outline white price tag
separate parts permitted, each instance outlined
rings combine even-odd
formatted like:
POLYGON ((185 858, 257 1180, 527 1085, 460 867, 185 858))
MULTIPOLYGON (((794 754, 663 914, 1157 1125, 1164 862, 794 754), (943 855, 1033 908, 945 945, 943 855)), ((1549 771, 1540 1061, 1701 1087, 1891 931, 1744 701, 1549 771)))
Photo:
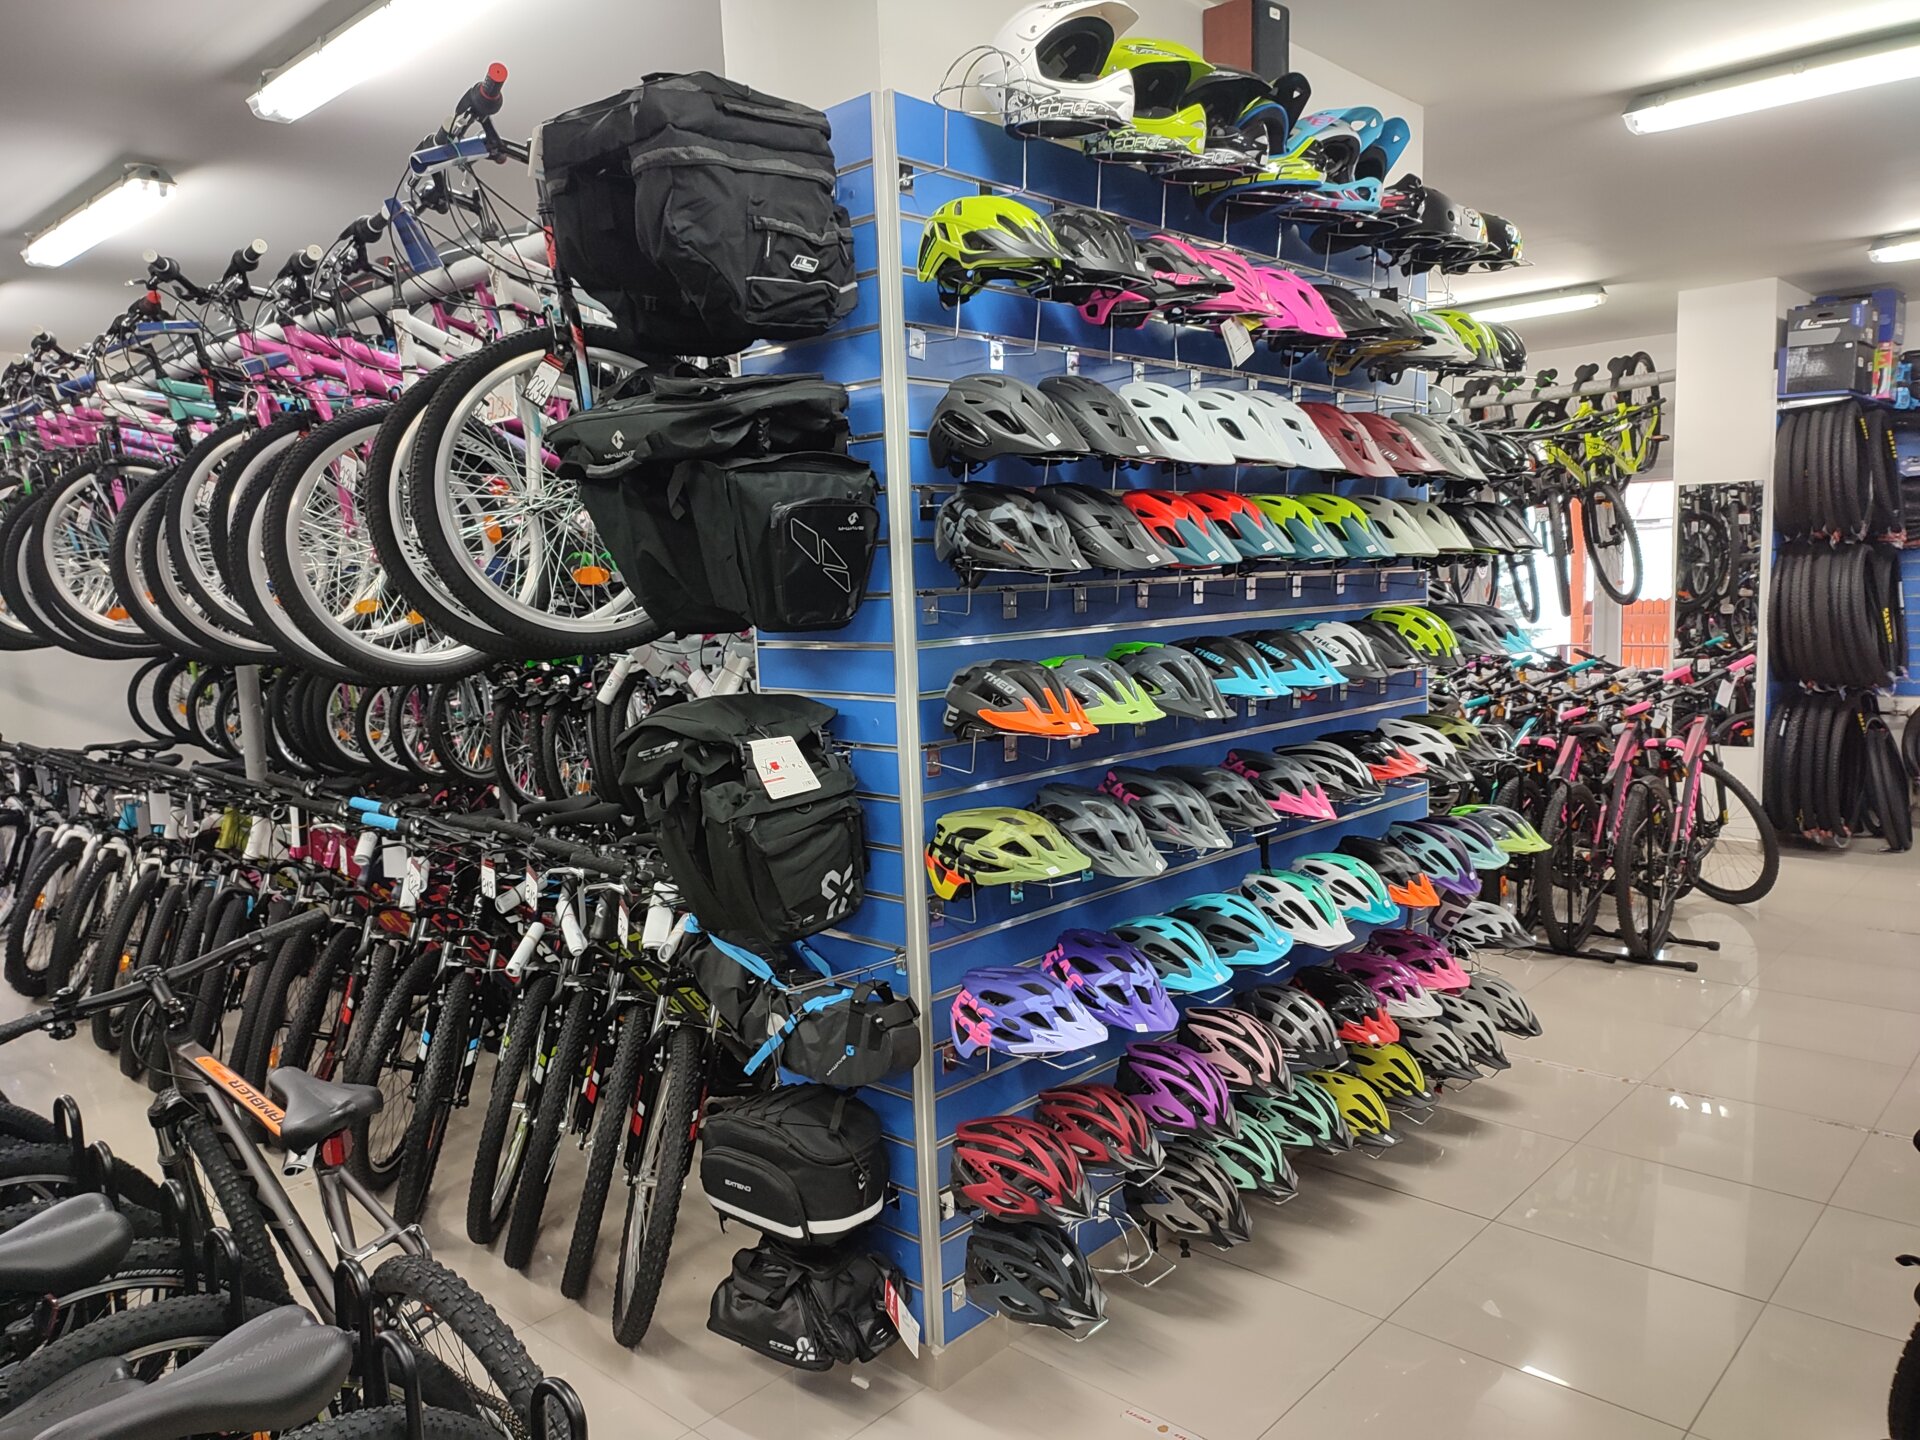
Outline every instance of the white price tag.
POLYGON ((409 911, 418 903, 427 882, 428 868, 423 857, 409 857, 406 862, 400 893, 399 907, 409 911))
POLYGON ((525 381, 525 395, 535 406, 544 405, 551 396, 559 383, 564 367, 562 360, 557 354, 547 353, 525 381))
POLYGON ((996 339, 989 342, 989 369, 996 372, 1003 371, 1005 367, 1005 346, 1003 341, 996 339))
POLYGON ((1734 700, 1736 688, 1733 678, 1729 677, 1722 680, 1716 690, 1715 701, 1720 708, 1730 708, 1734 700))
POLYGON ((1134 382, 1144 381, 1146 377, 1146 366, 1144 361, 1134 360, 1132 364, 1132 378, 1134 382))
POLYGON ((1664 701, 1656 708, 1653 714, 1653 721, 1656 728, 1663 731, 1671 728, 1673 713, 1673 706, 1671 701, 1664 701))
POLYGON ((920 1352, 920 1334, 919 1325, 902 1295, 896 1288, 891 1278, 887 1278, 884 1286, 883 1307, 887 1316, 911 1356, 918 1358, 920 1352))
POLYGON ((492 899, 498 895, 498 883, 497 870, 491 857, 486 857, 481 861, 479 869, 479 880, 480 892, 483 898, 492 899))
POLYGON ((1254 354, 1254 345, 1249 331, 1244 323, 1236 320, 1231 320, 1221 326, 1221 334, 1226 347, 1230 365, 1235 368, 1242 366, 1254 354))
POLYGON ((1079 352, 1070 349, 1065 352, 1065 373, 1070 376, 1077 376, 1080 371, 1080 357, 1079 352))
POLYGON ((820 782, 800 751, 796 741, 791 736, 749 740, 750 751, 759 778, 769 797, 775 799, 819 789, 820 782))
POLYGON ((1196 391, 1201 388, 1203 379, 1202 372, 1197 369, 1189 369, 1189 391, 1196 391))
POLYGON ((148 794, 148 814, 150 827, 156 831, 170 832, 174 821, 174 814, 171 796, 161 790, 150 790, 148 794))
POLYGON ((390 881, 398 881, 404 879, 409 854, 404 846, 398 843, 387 843, 381 849, 381 868, 383 878, 390 881))

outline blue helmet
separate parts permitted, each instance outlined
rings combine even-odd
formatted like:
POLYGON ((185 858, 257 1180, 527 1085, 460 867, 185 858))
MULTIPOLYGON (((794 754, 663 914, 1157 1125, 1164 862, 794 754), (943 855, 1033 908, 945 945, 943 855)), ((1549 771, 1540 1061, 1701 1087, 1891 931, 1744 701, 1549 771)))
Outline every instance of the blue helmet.
POLYGON ((1173 993, 1195 993, 1213 990, 1229 984, 1231 976, 1226 965, 1215 953, 1199 930, 1185 921, 1164 915, 1149 915, 1112 927, 1111 934, 1148 957, 1166 990, 1173 993))
POLYGON ((1201 636, 1176 640, 1171 643, 1195 655, 1204 664, 1221 693, 1228 696, 1261 699, 1281 698, 1290 693, 1266 658, 1251 644, 1232 636, 1201 636))
POLYGON ((1193 896, 1171 909, 1171 917, 1188 923, 1199 931, 1215 954, 1230 966, 1266 968, 1281 962, 1294 947, 1293 935, 1281 929, 1244 894, 1217 892, 1193 896))

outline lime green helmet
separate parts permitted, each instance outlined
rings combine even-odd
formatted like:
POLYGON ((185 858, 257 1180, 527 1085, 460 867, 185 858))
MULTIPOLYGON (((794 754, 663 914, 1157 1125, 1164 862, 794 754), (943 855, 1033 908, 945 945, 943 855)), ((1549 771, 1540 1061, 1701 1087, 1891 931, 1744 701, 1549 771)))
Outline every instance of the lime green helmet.
POLYGON ((983 807, 949 812, 939 818, 925 855, 930 877, 941 898, 951 898, 963 884, 996 885, 1069 879, 1091 868, 1091 860, 1069 842, 1053 823, 1030 811, 1006 807, 983 807))
POLYGON ((1495 805, 1469 804, 1456 807, 1449 813, 1471 820, 1492 837, 1500 849, 1511 856, 1544 853, 1552 848, 1520 812, 1509 807, 1495 805))
POLYGON ((1165 713, 1138 681, 1112 660, 1079 655, 1043 659, 1042 664, 1056 671, 1072 695, 1079 700, 1089 720, 1097 726, 1143 724, 1164 718, 1165 713))
POLYGON ((1439 712, 1431 712, 1413 715, 1407 718, 1437 731, 1463 750, 1478 742, 1484 743, 1478 728, 1474 723, 1462 716, 1439 712))
POLYGON ((1207 146, 1208 124, 1205 110, 1198 103, 1185 103, 1185 95, 1194 82, 1211 73, 1214 67, 1192 49, 1177 42, 1139 37, 1122 37, 1113 43, 1100 74, 1130 73, 1134 88, 1133 120, 1127 127, 1085 139, 1085 151, 1101 159, 1153 164, 1174 161, 1200 154, 1207 146))
POLYGON ((1373 610, 1367 618, 1387 625, 1417 654, 1430 663, 1450 667, 1458 664, 1460 657, 1459 643, 1451 627, 1444 618, 1424 606, 1412 605, 1390 605, 1373 610))
POLYGON ((1200 1143, 1223 1169, 1239 1190, 1255 1192, 1269 1199, 1282 1200, 1292 1197, 1297 1189, 1297 1177, 1281 1142, 1259 1125, 1242 1125, 1237 1136, 1216 1131, 1206 1136, 1200 1143))
POLYGON ((1499 340, 1486 324, 1475 319, 1467 312, 1456 309, 1439 309, 1429 312, 1445 322, 1464 346, 1475 354, 1475 358, 1498 368, 1502 363, 1499 340))
POLYGON ((1391 1119, 1382 1095, 1368 1082, 1354 1075, 1324 1070, 1309 1071, 1307 1077, 1329 1092, 1348 1126, 1360 1144, 1382 1149, 1398 1142, 1391 1132, 1391 1119))
POLYGON ((1311 492, 1295 496, 1340 543, 1349 558, 1374 559, 1390 558, 1392 553, 1375 532, 1367 512, 1352 500, 1332 493, 1311 492))
POLYGON ((1296 558, 1308 560, 1335 560, 1343 557, 1346 547, 1328 532, 1312 509, 1294 496, 1283 494, 1249 495, 1253 503, 1284 532, 1295 548, 1296 558))
POLYGON ((1423 1107, 1431 1104, 1433 1097, 1418 1061, 1404 1046, 1396 1043, 1381 1045, 1349 1044, 1348 1053, 1353 1073, 1377 1090, 1388 1105, 1414 1105, 1423 1107))
POLYGON ((1051 282, 1067 257, 1045 219, 1028 205, 1002 195, 973 195, 942 204, 924 224, 917 268, 918 279, 938 282, 943 303, 955 304, 975 294, 989 279, 1002 278, 1024 285, 1051 282))

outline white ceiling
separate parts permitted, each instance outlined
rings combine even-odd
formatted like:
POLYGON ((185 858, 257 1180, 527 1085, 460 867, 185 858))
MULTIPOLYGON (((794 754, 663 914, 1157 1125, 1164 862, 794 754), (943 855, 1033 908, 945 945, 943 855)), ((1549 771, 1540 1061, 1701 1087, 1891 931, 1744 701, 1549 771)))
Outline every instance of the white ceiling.
POLYGON ((1672 331, 1679 289, 1776 275, 1805 288, 1920 283, 1920 265, 1868 266, 1864 242, 1878 234, 1920 228, 1920 168, 1912 161, 1920 82, 1910 82, 1659 135, 1633 136, 1619 118, 1628 99, 1669 82, 1920 20, 1920 0, 1865 4, 1847 0, 1571 0, 1435 5, 1428 0, 1291 0, 1295 42, 1426 106, 1425 178, 1463 202, 1505 215, 1522 227, 1531 268, 1457 282, 1459 296, 1528 291, 1597 279, 1607 285, 1611 301, 1597 310, 1520 325, 1531 346, 1546 348, 1672 331))
POLYGON ((524 138, 541 119, 632 85, 649 71, 721 69, 719 6, 706 0, 494 0, 436 46, 289 126, 257 120, 244 103, 259 77, 362 9, 367 0, 171 0, 155 7, 110 0, 8 0, 0 49, 0 351, 13 351, 42 326, 75 343, 93 335, 133 298, 124 282, 142 271, 140 252, 151 247, 178 259, 189 276, 216 276, 233 249, 258 235, 270 242, 269 269, 300 245, 325 241, 392 192, 409 150, 444 119, 469 85, 496 59, 510 68, 501 133, 524 138), (33 270, 19 258, 25 239, 114 178, 126 160, 152 161, 174 175, 181 189, 151 225, 105 243, 61 270, 33 270))

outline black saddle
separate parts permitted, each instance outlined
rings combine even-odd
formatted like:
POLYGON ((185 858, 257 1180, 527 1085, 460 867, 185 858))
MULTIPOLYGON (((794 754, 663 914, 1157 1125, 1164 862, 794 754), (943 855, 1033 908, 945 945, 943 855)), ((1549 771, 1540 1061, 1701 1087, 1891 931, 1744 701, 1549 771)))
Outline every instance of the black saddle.
POLYGON ((131 1222, 102 1194, 84 1194, 65 1198, 0 1235, 0 1291, 22 1294, 57 1294, 105 1278, 126 1254, 135 1234, 131 1222))
POLYGON ((88 1362, 32 1395, 0 1421, 0 1440, 33 1440, 42 1432, 61 1421, 143 1387, 124 1359, 114 1356, 88 1362))
POLYGON ((339 1392, 351 1367, 352 1343, 345 1332, 319 1323, 299 1307, 288 1305, 255 1318, 220 1339, 181 1368, 143 1386, 88 1407, 41 1432, 40 1440, 175 1440, 208 1433, 278 1432, 312 1421, 339 1392))
POLYGON ((298 1153, 312 1147, 349 1126, 354 1121, 381 1110, 384 1095, 374 1086, 346 1084, 317 1078, 298 1068, 282 1067, 269 1072, 267 1086, 286 1112, 280 1126, 280 1140, 287 1152, 298 1153))

